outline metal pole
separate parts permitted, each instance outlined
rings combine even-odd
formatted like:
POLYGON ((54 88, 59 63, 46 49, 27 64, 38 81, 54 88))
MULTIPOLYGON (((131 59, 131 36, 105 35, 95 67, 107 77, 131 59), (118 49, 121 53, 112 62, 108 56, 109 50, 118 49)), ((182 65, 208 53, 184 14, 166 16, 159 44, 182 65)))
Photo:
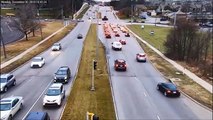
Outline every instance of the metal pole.
POLYGON ((38 8, 38 13, 37 13, 39 21, 40 30, 41 40, 43 40, 43 35, 41 22, 40 17, 39 9, 38 8))
POLYGON ((3 39, 2 32, 3 34, 3 29, 1 27, 1 33, 0 37, 1 39, 1 43, 3 47, 3 53, 6 60, 7 57, 5 49, 5 45, 3 39))
POLYGON ((91 61, 93 62, 92 65, 92 78, 91 85, 92 83, 91 90, 92 91, 96 90, 95 89, 94 84, 94 61, 96 60, 91 61))

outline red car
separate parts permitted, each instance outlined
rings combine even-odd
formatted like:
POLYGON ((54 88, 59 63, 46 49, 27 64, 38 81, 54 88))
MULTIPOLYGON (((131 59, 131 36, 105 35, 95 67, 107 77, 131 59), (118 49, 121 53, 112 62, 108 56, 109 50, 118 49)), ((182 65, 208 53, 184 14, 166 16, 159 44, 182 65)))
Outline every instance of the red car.
POLYGON ((129 33, 125 33, 125 37, 130 37, 130 34, 129 33))
POLYGON ((119 33, 115 33, 115 37, 120 37, 119 33))
POLYGON ((114 68, 117 72, 119 70, 126 71, 127 68, 126 61, 122 59, 116 59, 114 63, 114 68))
POLYGON ((126 40, 122 39, 118 41, 123 45, 126 45, 126 40))

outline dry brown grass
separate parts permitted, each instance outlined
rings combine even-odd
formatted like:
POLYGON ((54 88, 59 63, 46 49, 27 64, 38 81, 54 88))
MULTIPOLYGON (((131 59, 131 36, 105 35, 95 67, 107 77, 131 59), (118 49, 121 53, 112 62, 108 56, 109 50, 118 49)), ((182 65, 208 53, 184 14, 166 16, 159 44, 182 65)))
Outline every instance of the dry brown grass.
MULTIPOLYGON (((38 29, 35 33, 35 36, 32 36, 32 34, 29 34, 29 40, 25 40, 25 37, 23 40, 17 41, 13 43, 9 44, 5 46, 7 58, 5 59, 3 55, 3 50, 1 46, 1 64, 4 63, 4 62, 9 60, 23 52, 37 43, 41 41, 40 31, 38 29)), ((46 38, 47 37, 58 30, 59 29, 63 27, 63 26, 62 22, 56 21, 54 22, 46 22, 42 24, 42 28, 43 38, 46 38)))
POLYGON ((156 68, 162 73, 164 77, 168 79, 173 78, 179 78, 182 80, 180 81, 175 81, 175 83, 179 88, 182 91, 197 101, 206 106, 212 109, 213 101, 212 96, 213 95, 201 86, 192 80, 187 76, 182 74, 178 75, 176 73, 177 71, 180 72, 169 63, 162 58, 156 53, 139 40, 138 41, 139 43, 145 51, 148 56, 149 60, 151 61, 155 68, 156 68))
MULTIPOLYGON (((60 32, 56 34, 56 35, 52 37, 48 40, 44 42, 36 48, 34 49, 26 55, 20 59, 7 66, 2 69, 1 68, 1 73, 5 73, 9 72, 23 64, 35 56, 39 54, 47 49, 53 45, 53 43, 54 43, 60 40, 69 33, 71 29, 73 29, 75 25, 73 24, 72 24, 68 26, 60 32)), ((21 42, 17 42, 17 44, 14 43, 15 50, 12 49, 12 48, 10 49, 14 52, 10 52, 14 54, 19 53, 16 50, 18 50, 17 48, 23 49, 21 48, 24 46, 20 43, 27 42, 25 45, 31 46, 29 45, 34 45, 33 42, 28 43, 28 41, 19 41, 21 42), (22 47, 20 47, 21 45, 22 47)), ((36 40, 35 44, 37 42, 36 40)))
POLYGON ((81 61, 78 74, 74 83, 71 93, 68 98, 67 104, 62 117, 62 120, 82 120, 86 119, 86 112, 92 112, 98 115, 101 120, 115 120, 115 115, 110 87, 108 75, 106 67, 107 67, 105 56, 105 52, 102 44, 100 42, 99 47, 99 59, 97 60, 98 64, 98 70, 95 71, 95 86, 96 90, 94 91, 90 91, 91 83, 91 78, 92 60, 95 59, 96 43, 96 30, 95 25, 92 25, 89 31, 84 44, 83 52, 81 57, 81 61))

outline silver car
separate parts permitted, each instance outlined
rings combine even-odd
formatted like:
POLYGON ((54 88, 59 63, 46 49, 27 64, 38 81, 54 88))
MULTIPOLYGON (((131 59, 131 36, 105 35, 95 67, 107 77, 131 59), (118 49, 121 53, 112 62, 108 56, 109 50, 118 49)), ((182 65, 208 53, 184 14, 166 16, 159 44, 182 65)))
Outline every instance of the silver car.
POLYGON ((12 86, 15 86, 16 84, 15 76, 9 73, 7 74, 1 74, 0 77, 0 84, 1 90, 0 91, 3 92, 7 92, 8 88, 12 86))

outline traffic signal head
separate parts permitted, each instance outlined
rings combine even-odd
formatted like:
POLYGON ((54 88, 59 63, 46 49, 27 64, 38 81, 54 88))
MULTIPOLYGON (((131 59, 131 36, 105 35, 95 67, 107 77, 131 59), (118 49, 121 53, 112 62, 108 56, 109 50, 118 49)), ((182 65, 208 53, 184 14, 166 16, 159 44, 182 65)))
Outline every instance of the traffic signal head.
POLYGON ((99 117, 98 116, 94 114, 92 117, 92 120, 99 120, 99 117))
POLYGON ((94 60, 93 63, 94 70, 98 69, 97 68, 97 61, 94 60))

